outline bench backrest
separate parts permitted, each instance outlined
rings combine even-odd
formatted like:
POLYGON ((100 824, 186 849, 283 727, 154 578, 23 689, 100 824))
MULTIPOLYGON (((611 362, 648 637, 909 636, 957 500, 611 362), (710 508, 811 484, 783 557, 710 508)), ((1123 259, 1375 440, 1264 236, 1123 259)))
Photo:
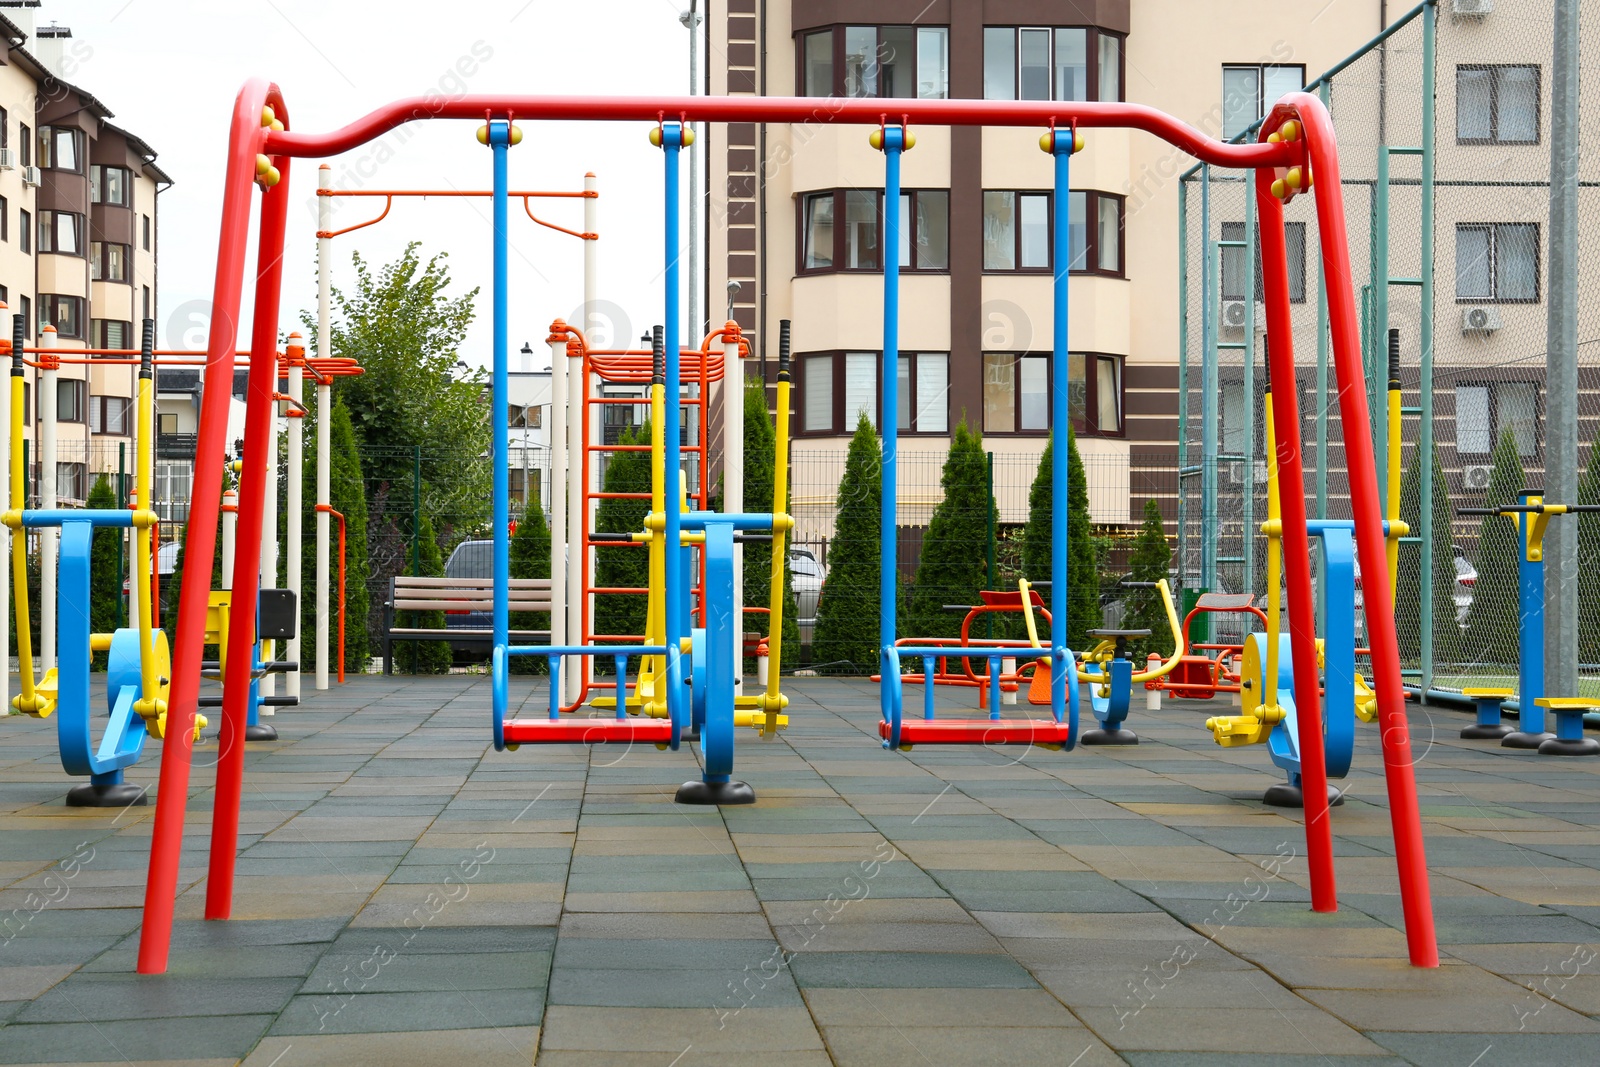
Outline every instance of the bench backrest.
MULTIPOLYGON (((463 612, 490 611, 493 605, 494 580, 484 578, 440 578, 397 575, 391 581, 391 605, 397 611, 432 611, 463 612)), ((514 578, 509 581, 510 610, 514 612, 549 611, 551 580, 546 578, 520 579, 514 578)))

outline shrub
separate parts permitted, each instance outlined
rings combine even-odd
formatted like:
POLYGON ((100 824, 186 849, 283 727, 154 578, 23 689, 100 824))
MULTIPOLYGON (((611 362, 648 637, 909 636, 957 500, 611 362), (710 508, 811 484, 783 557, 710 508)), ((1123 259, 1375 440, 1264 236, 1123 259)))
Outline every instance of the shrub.
MULTIPOLYGON (((1475 662, 1512 666, 1517 663, 1519 643, 1518 561, 1520 541, 1512 518, 1492 514, 1483 518, 1478 545, 1478 574, 1464 642, 1467 655, 1475 662)), ((1490 482, 1483 502, 1487 508, 1515 504, 1526 480, 1512 432, 1506 431, 1495 448, 1490 482)))
POLYGON ((879 667, 880 574, 882 557, 879 533, 882 487, 882 452, 873 428, 863 413, 852 437, 838 494, 835 528, 828 557, 828 584, 819 606, 813 642, 813 661, 818 664, 848 665, 870 673, 879 667))
MULTIPOLYGON (((551 534, 539 501, 536 497, 530 500, 510 541, 509 552, 509 577, 525 579, 552 577, 551 556, 551 534)), ((550 612, 512 612, 508 623, 512 630, 548 630, 551 625, 550 612)), ((510 672, 514 674, 548 674, 548 661, 541 657, 519 656, 510 659, 510 672)), ((512 641, 517 644, 526 642, 512 641)))
MULTIPOLYGON (((744 393, 744 509, 748 512, 762 512, 772 507, 776 457, 776 432, 767 408, 765 388, 760 379, 746 378, 744 393)), ((743 604, 751 606, 770 606, 772 547, 770 542, 754 541, 744 544, 743 604)), ((784 608, 782 640, 783 648, 789 650, 783 657, 785 663, 793 664, 799 661, 800 639, 797 605, 793 588, 792 572, 785 552, 783 575, 784 608)), ((751 613, 744 616, 745 633, 769 634, 769 616, 763 613, 751 613)), ((787 511, 790 503, 786 499, 781 509, 787 511)))
MULTIPOLYGON (((1069 428, 1067 434, 1069 453, 1067 636, 1069 648, 1084 649, 1090 643, 1085 631, 1101 626, 1102 615, 1099 603, 1098 561, 1090 514, 1086 475, 1075 442, 1075 436, 1069 428)), ((1023 559, 1025 576, 1034 583, 1051 580, 1053 483, 1053 435, 1043 454, 1029 496, 1029 519, 1025 535, 1023 559)), ((1041 591, 1047 605, 1052 597, 1041 591)))
POLYGON ((908 598, 907 631, 920 637, 959 637, 964 613, 945 610, 945 605, 979 604, 979 592, 986 587, 988 533, 991 519, 998 517, 988 486, 987 458, 979 435, 969 431, 964 421, 957 426, 942 475, 943 498, 930 518, 913 587, 908 598))
MULTIPOLYGON (((1174 644, 1174 637, 1159 590, 1152 588, 1127 589, 1126 610, 1123 626, 1129 629, 1149 629, 1152 635, 1146 639, 1128 640, 1127 647, 1137 670, 1141 670, 1148 655, 1154 653, 1166 658, 1174 644)), ((1171 561, 1171 548, 1164 529, 1160 507, 1154 499, 1146 500, 1143 522, 1130 559, 1131 580, 1137 582, 1156 582, 1168 578, 1171 561)))
MULTIPOLYGON (((1433 657, 1435 663, 1453 663, 1460 655, 1461 629, 1456 619, 1454 597, 1456 583, 1452 543, 1452 509, 1447 482, 1438 451, 1435 446, 1432 467, 1432 488, 1429 506, 1433 517, 1432 608, 1433 657)), ((1415 661, 1421 657, 1421 543, 1402 543, 1399 547, 1395 609, 1397 635, 1402 658, 1415 661)), ((1406 467, 1401 483, 1401 519, 1408 524, 1411 536, 1420 536, 1421 466, 1413 453, 1412 462, 1406 467)))

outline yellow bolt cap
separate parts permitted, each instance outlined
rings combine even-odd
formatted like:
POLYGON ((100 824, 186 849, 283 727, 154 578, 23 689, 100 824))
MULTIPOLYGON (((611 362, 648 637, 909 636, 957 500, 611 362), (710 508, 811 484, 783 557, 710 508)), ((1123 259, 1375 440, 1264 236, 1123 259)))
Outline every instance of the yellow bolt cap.
POLYGON ((272 165, 269 157, 264 154, 258 154, 256 161, 256 172, 258 176, 263 176, 270 170, 272 165))
POLYGON ((913 149, 916 144, 916 138, 913 132, 907 131, 903 131, 903 149, 908 150, 913 149))
POLYGON ((1048 154, 1053 153, 1054 147, 1054 131, 1047 131, 1039 137, 1039 146, 1042 151, 1048 154))
POLYGON ((1286 173, 1285 178, 1286 184, 1290 187, 1298 190, 1302 185, 1302 173, 1300 167, 1290 167, 1286 173))
POLYGON ((1073 151, 1074 153, 1083 151, 1084 146, 1084 140, 1081 133, 1074 132, 1073 151))
POLYGON ((1270 186, 1270 190, 1273 196, 1280 199, 1284 198, 1287 192, 1287 188, 1283 179, 1275 179, 1270 186))
POLYGON ((651 129, 649 135, 649 139, 651 144, 656 147, 661 147, 663 143, 663 139, 662 128, 658 126, 651 129))
POLYGON ((262 107, 261 118, 261 124, 264 126, 270 126, 276 119, 275 110, 269 105, 262 107))
POLYGON ((486 124, 479 127, 476 133, 477 140, 481 145, 489 145, 489 128, 486 124))
POLYGON ((869 137, 869 143, 872 148, 876 150, 881 150, 884 144, 883 131, 880 129, 871 131, 869 137))
POLYGON ((695 131, 691 128, 686 126, 681 129, 680 134, 681 144, 686 147, 692 145, 695 141, 695 131))
POLYGON ((514 124, 510 127, 509 142, 512 145, 517 145, 521 143, 523 135, 522 130, 514 124))

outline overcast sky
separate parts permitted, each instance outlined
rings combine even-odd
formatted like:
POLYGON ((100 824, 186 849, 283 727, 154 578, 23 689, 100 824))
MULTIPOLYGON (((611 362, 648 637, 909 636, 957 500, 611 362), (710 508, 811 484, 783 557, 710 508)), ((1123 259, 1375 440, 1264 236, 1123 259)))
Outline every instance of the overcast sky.
MULTIPOLYGON (((325 132, 391 100, 433 92, 555 94, 685 93, 689 34, 677 21, 685 0, 601 0, 575 4, 536 0, 459 0, 453 4, 335 0, 262 0, 258 3, 187 0, 46 0, 36 23, 65 23, 76 37, 70 80, 97 96, 116 114, 112 121, 148 140, 175 183, 160 199, 160 322, 162 338, 177 347, 202 342, 197 317, 212 291, 228 118, 233 100, 247 76, 268 76, 284 90, 294 129, 325 132)), ((644 124, 521 124, 526 139, 509 153, 512 189, 581 189, 586 170, 600 179, 600 297, 620 307, 632 339, 662 318, 662 162, 644 124)), ((462 346, 461 358, 477 366, 490 362, 488 200, 435 199, 399 203, 381 224, 334 240, 334 285, 350 281, 353 250, 375 265, 395 258, 409 240, 420 240, 425 253, 447 251, 458 293, 482 286, 477 321, 462 346)), ((477 123, 433 121, 411 124, 409 137, 391 133, 382 144, 331 160, 337 185, 353 188, 489 188, 491 154, 474 140, 477 123)), ((510 256, 512 367, 523 341, 534 341, 538 367, 547 363, 543 339, 553 317, 575 318, 581 302, 581 241, 532 224, 513 200, 510 256)), ((282 327, 295 328, 301 308, 315 312, 315 161, 301 161, 294 172, 282 327)), ((555 201, 534 210, 550 220, 581 230, 581 201, 555 201)), ((340 199, 335 229, 380 211, 383 200, 340 199)))

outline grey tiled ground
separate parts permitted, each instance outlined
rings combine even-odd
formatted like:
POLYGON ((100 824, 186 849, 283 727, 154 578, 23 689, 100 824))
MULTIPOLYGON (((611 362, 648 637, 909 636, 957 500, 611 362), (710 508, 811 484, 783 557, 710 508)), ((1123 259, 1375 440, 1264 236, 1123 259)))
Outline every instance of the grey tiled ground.
MULTIPOLYGON (((868 682, 800 679, 790 686, 792 727, 776 742, 740 737, 739 772, 761 795, 756 807, 709 810, 675 806, 673 789, 698 773, 694 754, 551 747, 492 753, 484 679, 463 675, 423 679, 361 677, 275 717, 283 739, 249 752, 233 922, 201 920, 215 740, 199 746, 170 974, 133 975, 152 809, 67 810, 52 723, 11 717, 0 730, 0 1063, 304 1064, 522 1064, 1094 1064, 1179 1065, 1588 1064, 1600 1062, 1600 761, 1561 761, 1454 739, 1465 715, 1414 708, 1418 767, 1443 967, 1425 972, 1407 966, 1376 731, 1363 728, 1349 802, 1333 814, 1341 911, 1311 914, 1299 813, 1263 808, 1257 797, 1274 778, 1262 749, 1219 750, 1199 723, 1217 708, 1189 702, 1133 717, 1144 743, 1132 749, 883 751, 876 742, 877 692, 868 682)), ((130 777, 154 784, 159 750, 130 777)))

